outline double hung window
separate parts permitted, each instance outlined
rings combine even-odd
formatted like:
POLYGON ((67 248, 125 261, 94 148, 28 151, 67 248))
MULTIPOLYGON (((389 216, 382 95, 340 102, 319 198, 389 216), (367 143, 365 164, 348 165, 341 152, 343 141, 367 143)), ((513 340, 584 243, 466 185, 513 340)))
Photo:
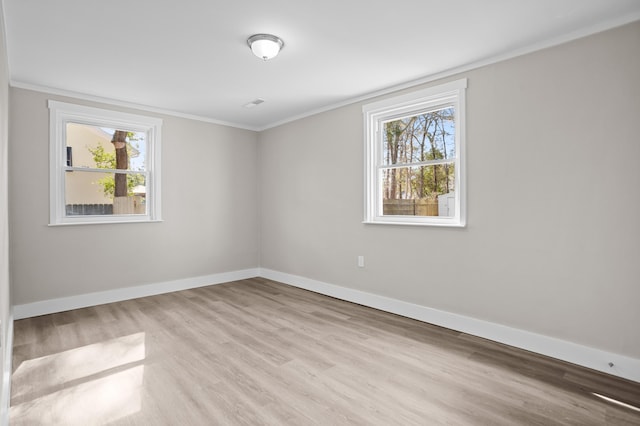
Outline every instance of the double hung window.
POLYGON ((53 101, 49 101, 50 117, 50 225, 68 224, 154 221, 160 220, 160 175, 159 170, 161 119, 53 101))
POLYGON ((445 226, 464 226, 466 221, 465 206, 464 156, 464 114, 466 79, 364 105, 366 166, 365 223, 401 224, 445 226))

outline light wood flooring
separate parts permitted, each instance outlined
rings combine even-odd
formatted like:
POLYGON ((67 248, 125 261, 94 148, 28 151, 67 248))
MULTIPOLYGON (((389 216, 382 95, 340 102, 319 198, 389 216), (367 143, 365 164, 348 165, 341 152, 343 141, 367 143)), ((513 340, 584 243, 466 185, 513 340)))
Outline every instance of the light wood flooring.
POLYGON ((368 425, 640 425, 640 389, 640 385, 465 334, 327 297, 264 279, 257 278, 15 321, 11 413, 12 425, 368 425))

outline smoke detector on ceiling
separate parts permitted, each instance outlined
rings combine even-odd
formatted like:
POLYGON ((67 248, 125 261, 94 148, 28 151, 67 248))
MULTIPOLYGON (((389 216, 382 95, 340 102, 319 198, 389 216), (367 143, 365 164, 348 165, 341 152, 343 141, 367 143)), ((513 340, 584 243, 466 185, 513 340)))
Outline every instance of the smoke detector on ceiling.
POLYGON ((265 102, 265 100, 260 98, 258 98, 254 100, 243 105, 244 108, 252 108, 260 104, 265 102))

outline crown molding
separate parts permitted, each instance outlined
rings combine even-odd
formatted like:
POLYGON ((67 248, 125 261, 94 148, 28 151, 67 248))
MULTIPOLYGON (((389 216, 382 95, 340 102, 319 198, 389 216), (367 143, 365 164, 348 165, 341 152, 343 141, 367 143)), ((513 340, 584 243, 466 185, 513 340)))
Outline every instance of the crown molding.
POLYGON ((203 116, 184 113, 146 105, 92 95, 61 89, 37 85, 14 80, 10 80, 9 87, 41 92, 44 93, 77 99, 100 103, 107 105, 115 106, 160 114, 220 125, 253 131, 260 131, 257 127, 244 124, 225 121, 203 116))
POLYGON ((429 83, 486 66, 501 62, 563 44, 635 22, 640 20, 640 10, 617 18, 597 23, 578 30, 523 47, 515 49, 422 77, 382 89, 370 92, 298 114, 261 126, 225 121, 210 117, 191 114, 120 100, 27 83, 16 80, 10 80, 10 87, 30 90, 122 107, 129 108, 193 120, 258 132, 260 132, 298 120, 360 102, 429 83))
POLYGON ((501 62, 560 45, 632 23, 640 20, 640 11, 619 18, 598 23, 594 25, 540 42, 482 59, 426 76, 365 94, 308 111, 258 128, 257 131, 263 131, 304 118, 381 96, 429 83, 483 67, 501 62))

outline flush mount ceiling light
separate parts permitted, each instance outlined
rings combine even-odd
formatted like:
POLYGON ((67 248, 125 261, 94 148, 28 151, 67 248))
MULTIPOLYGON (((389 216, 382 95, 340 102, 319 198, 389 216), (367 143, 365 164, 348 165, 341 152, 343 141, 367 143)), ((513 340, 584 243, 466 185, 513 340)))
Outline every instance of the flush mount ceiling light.
POLYGON ((247 39, 247 43, 251 49, 255 56, 259 57, 265 61, 271 59, 277 55, 284 45, 283 40, 276 36, 268 34, 256 34, 251 36, 247 39))

